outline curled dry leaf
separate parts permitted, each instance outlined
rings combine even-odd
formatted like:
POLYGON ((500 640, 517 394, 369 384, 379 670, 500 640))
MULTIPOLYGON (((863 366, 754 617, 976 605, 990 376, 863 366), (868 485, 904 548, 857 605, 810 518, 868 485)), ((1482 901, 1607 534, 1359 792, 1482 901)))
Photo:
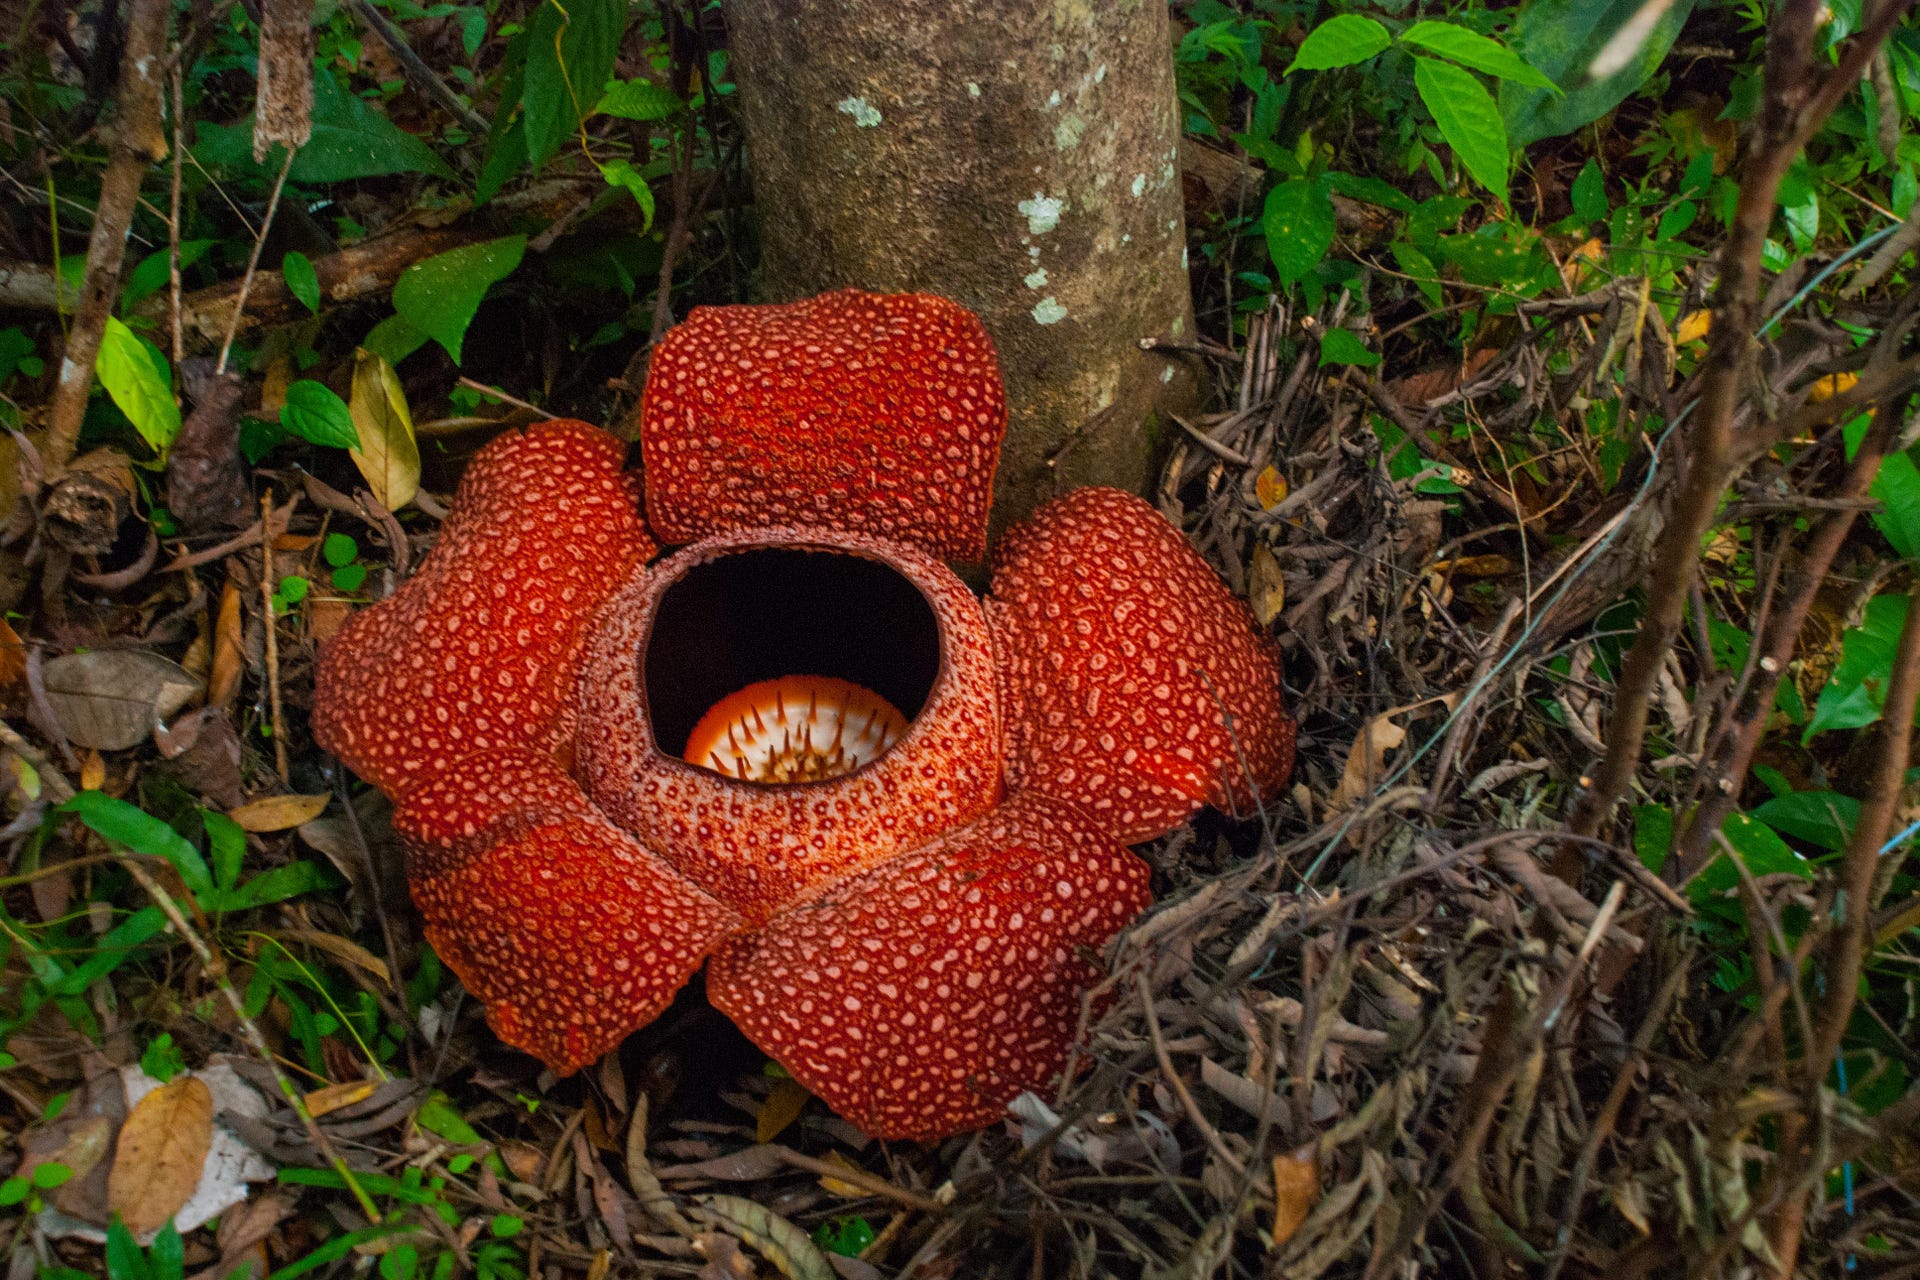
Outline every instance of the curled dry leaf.
POLYGON ((714 1225, 733 1233, 763 1256, 788 1280, 835 1280, 835 1273, 826 1258, 805 1232, 784 1218, 751 1201, 732 1196, 716 1195, 700 1197, 698 1214, 714 1225))
POLYGON ((202 690, 202 684, 178 664, 156 654, 139 650, 119 649, 70 654, 48 661, 44 668, 44 684, 50 706, 65 736, 78 746, 105 751, 128 749, 144 741, 157 725, 185 707, 202 690))
POLYGON ((1251 558, 1248 577, 1248 602, 1258 623, 1263 627, 1271 624, 1285 609, 1285 585, 1278 562, 1270 548, 1263 542, 1255 545, 1251 558))
POLYGON ((349 408, 361 445, 349 453, 377 500, 389 511, 396 510, 412 499, 420 479, 421 462, 410 413, 401 384, 392 366, 382 357, 362 349, 356 351, 349 408))
POLYGON ((214 627, 214 641, 208 700, 210 705, 226 707, 237 692, 245 668, 240 590, 230 578, 224 587, 214 627))
POLYGON ((271 833, 298 827, 320 816, 332 799, 328 794, 308 795, 291 794, 264 797, 249 802, 230 811, 228 817, 245 831, 257 833, 271 833))
POLYGON ((316 1119, 338 1110, 363 1102, 373 1094, 379 1086, 376 1081, 358 1081, 330 1085, 308 1092, 303 1100, 308 1112, 316 1119))
POLYGON ((1329 803, 1336 810, 1355 804, 1365 798, 1386 773, 1386 756, 1405 742, 1408 731, 1393 719, 1433 703, 1441 704, 1450 710, 1457 701, 1460 693, 1456 692, 1443 697, 1426 699, 1385 711, 1363 725, 1350 748, 1341 779, 1329 803))
POLYGON ((134 1107, 121 1131, 108 1185, 108 1203, 135 1236, 142 1237, 162 1227, 194 1195, 212 1143, 212 1095, 207 1085, 195 1076, 184 1075, 150 1092, 134 1107))
POLYGON ((1322 1195, 1316 1144, 1308 1144, 1292 1152, 1275 1155, 1272 1162, 1275 1197, 1275 1214, 1272 1234, 1275 1249, 1283 1246, 1305 1220, 1322 1195))

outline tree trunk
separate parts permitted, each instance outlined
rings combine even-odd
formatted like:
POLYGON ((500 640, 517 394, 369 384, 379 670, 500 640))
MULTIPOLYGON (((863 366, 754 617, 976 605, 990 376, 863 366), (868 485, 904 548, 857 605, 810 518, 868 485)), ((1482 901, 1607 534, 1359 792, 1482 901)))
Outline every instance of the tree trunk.
POLYGON ((1149 0, 991 0, 964 6, 944 0, 728 0, 726 8, 764 247, 763 288, 768 300, 783 301, 842 286, 942 294, 978 311, 997 345, 1009 388, 1010 424, 996 488, 995 525, 1002 528, 1054 494, 1092 483, 1145 491, 1159 428, 1158 410, 1191 401, 1197 383, 1181 360, 1141 349, 1141 339, 1190 340, 1192 321, 1177 154, 1179 124, 1166 5, 1149 0))

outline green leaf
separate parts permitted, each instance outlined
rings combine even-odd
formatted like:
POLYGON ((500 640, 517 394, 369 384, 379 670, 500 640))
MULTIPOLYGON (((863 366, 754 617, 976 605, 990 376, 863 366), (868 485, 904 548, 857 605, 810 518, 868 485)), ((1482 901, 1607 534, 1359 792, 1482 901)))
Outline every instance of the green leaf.
POLYGON ((173 397, 170 367, 164 355, 150 342, 136 334, 116 317, 108 316, 94 367, 105 390, 146 442, 158 453, 164 454, 178 434, 181 424, 179 408, 173 397))
POLYGON ((99 835, 146 856, 163 858, 174 866, 186 888, 197 897, 210 897, 215 889, 212 877, 204 860, 194 846, 165 822, 124 801, 95 790, 82 792, 58 808, 56 812, 73 814, 99 835))
MULTIPOLYGON (((121 310, 128 310, 169 284, 171 275, 170 254, 166 248, 147 255, 125 278, 121 292, 121 310)), ((216 242, 210 239, 195 239, 181 242, 180 258, 183 271, 197 263, 216 242)))
POLYGON ((360 345, 384 359, 391 365, 396 365, 429 341, 429 337, 396 313, 379 322, 368 333, 360 345))
POLYGON ((1908 609, 1908 596, 1887 594, 1872 598, 1866 605, 1863 624, 1842 634, 1841 658, 1820 693, 1813 715, 1802 735, 1803 744, 1822 731, 1864 727, 1881 719, 1895 651, 1908 609))
MULTIPOLYGON (((1746 813, 1734 813, 1728 817, 1721 833, 1751 875, 1756 878, 1788 873, 1809 880, 1814 870, 1808 860, 1788 846, 1772 828, 1746 813)), ((1708 864, 1689 886, 1689 896, 1696 903, 1732 890, 1741 882, 1740 874, 1724 854, 1708 864)))
POLYGON ((331 567, 338 568, 351 564, 359 555, 359 548, 356 540, 348 534, 334 532, 328 534, 322 544, 322 558, 331 567))
POLYGON ((1596 159, 1589 157, 1571 188, 1571 201, 1575 215, 1584 222, 1590 223, 1605 220, 1609 211, 1604 186, 1604 177, 1596 159))
POLYGON ((304 254, 297 251, 288 251, 282 259, 282 272, 286 285, 293 296, 315 314, 319 313, 321 294, 317 274, 311 260, 304 254))
MULTIPOLYGON (((396 126, 383 112, 342 87, 332 74, 322 71, 313 76, 312 138, 296 155, 289 176, 294 182, 315 186, 400 173, 420 172, 453 179, 454 172, 426 143, 396 126)), ((236 127, 202 124, 194 155, 203 165, 275 173, 283 161, 277 146, 264 169, 251 159, 253 124, 250 120, 236 127)))
POLYGON ((1589 69, 1600 50, 1645 8, 1645 0, 1530 0, 1507 32, 1508 41, 1526 61, 1564 89, 1563 95, 1514 83, 1501 85, 1499 103, 1513 146, 1520 147, 1541 139, 1566 135, 1600 118, 1648 81, 1665 57, 1693 8, 1694 0, 1673 0, 1636 53, 1616 73, 1590 80, 1589 69))
POLYGON ((182 1280, 184 1273, 184 1252, 183 1241, 170 1218, 155 1236, 150 1247, 148 1260, 150 1280, 182 1280))
POLYGON ((1508 191, 1508 135, 1494 100, 1477 78, 1457 66, 1423 57, 1415 57, 1414 77, 1417 91, 1440 128, 1443 137, 1475 180, 1504 200, 1508 191))
POLYGON ((608 82, 594 112, 637 121, 651 121, 669 117, 684 108, 685 103, 674 93, 645 79, 608 82))
POLYGON ((220 908, 225 911, 237 911, 255 908, 291 899, 329 887, 334 882, 331 876, 315 864, 302 861, 274 868, 251 878, 221 900, 220 908))
POLYGON ((18 1176, 8 1176, 0 1185, 0 1207, 10 1207, 24 1201, 32 1190, 30 1179, 18 1176))
POLYGON ((320 446, 353 449, 361 443, 346 404, 334 391, 314 380, 300 379, 287 386, 279 420, 283 428, 292 434, 320 446))
POLYGON ((525 1226, 524 1219, 510 1214, 498 1214, 489 1221, 489 1231, 495 1238, 506 1239, 519 1235, 525 1226))
POLYGON ((1657 873, 1662 871, 1673 847, 1674 823, 1671 811, 1663 806, 1642 805, 1635 807, 1633 841, 1636 855, 1645 867, 1657 873))
POLYGON ((107 1280, 151 1280, 143 1255, 133 1236, 116 1213, 108 1230, 105 1245, 105 1260, 107 1280))
POLYGON ((333 570, 330 576, 331 585, 338 591, 351 593, 359 590, 363 587, 368 576, 368 569, 366 565, 354 564, 340 567, 333 570))
POLYGON ((1345 14, 1330 18, 1315 28, 1303 41, 1286 73, 1290 75, 1296 71, 1329 69, 1353 65, 1373 57, 1389 47, 1392 41, 1387 29, 1375 20, 1357 15, 1345 14))
POLYGON ((1439 271, 1428 255, 1404 240, 1393 242, 1390 248, 1401 271, 1411 278, 1414 284, 1433 306, 1437 307, 1443 304, 1443 292, 1439 271))
POLYGON ((166 1083, 185 1070, 184 1057, 168 1033, 162 1033, 151 1042, 141 1054, 140 1063, 142 1070, 162 1083, 166 1083))
POLYGON ((1901 558, 1911 559, 1920 556, 1920 472, 1909 453, 1903 451, 1885 457, 1870 489, 1870 496, 1883 506, 1872 515, 1873 522, 1901 558))
POLYGON ((1400 43, 1413 45, 1505 81, 1542 88, 1557 94, 1561 91, 1552 81, 1498 41, 1454 23, 1428 20, 1415 23, 1399 36, 1400 43))
POLYGON ((564 9, 556 0, 544 0, 529 22, 525 81, 520 100, 528 156, 536 169, 553 155, 578 125, 582 115, 598 101, 609 78, 629 11, 625 0, 568 0, 564 9))
POLYGON ((455 1144, 464 1146, 484 1144, 485 1140, 461 1114, 446 1094, 435 1090, 420 1106, 414 1117, 415 1123, 422 1129, 455 1144))
POLYGON ((51 1190, 63 1185, 71 1179, 74 1171, 69 1165, 55 1161, 49 1161, 38 1166, 33 1170, 32 1181, 35 1190, 51 1190))
POLYGON ((150 905, 135 912, 92 943, 92 952, 87 960, 67 974, 52 990, 54 995, 81 995, 95 982, 111 973, 135 955, 138 949, 160 933, 169 924, 165 914, 157 905, 150 905))
POLYGON ((522 234, 453 249, 415 264, 403 272, 392 293, 396 312, 416 329, 441 343, 458 366, 465 332, 490 286, 514 272, 523 257, 527 241, 522 234))
POLYGON ((1261 218, 1278 283, 1284 288, 1296 283, 1328 256, 1337 226, 1328 183, 1323 179, 1289 179, 1278 184, 1267 196, 1261 218))
POLYGON ((598 166, 607 184, 627 191, 636 201, 643 213, 643 232, 652 226, 655 210, 655 200, 650 188, 641 173, 627 160, 618 158, 598 166))
POLYGON ((1321 340, 1321 349, 1318 366, 1338 365, 1372 367, 1379 364, 1382 358, 1379 353, 1369 350, 1357 335, 1343 327, 1336 327, 1327 330, 1321 340))
POLYGON ((1858 799, 1829 791, 1805 791, 1776 796, 1752 810, 1754 816, 1780 832, 1830 851, 1841 852, 1858 821, 1860 805, 1858 799))
POLYGON ((1347 197, 1402 212, 1411 212, 1416 206, 1413 200, 1397 188, 1380 179, 1336 171, 1328 171, 1325 175, 1332 191, 1347 197))

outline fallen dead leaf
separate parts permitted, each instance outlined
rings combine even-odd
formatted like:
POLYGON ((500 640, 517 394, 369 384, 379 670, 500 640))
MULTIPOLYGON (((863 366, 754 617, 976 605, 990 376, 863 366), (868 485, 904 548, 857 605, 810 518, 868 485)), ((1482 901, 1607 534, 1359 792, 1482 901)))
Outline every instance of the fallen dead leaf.
POLYGON ((1850 372, 1842 372, 1829 375, 1815 381, 1808 389, 1808 402, 1813 403, 1823 402, 1850 389, 1859 382, 1859 374, 1850 372))
POLYGON ((1288 482, 1272 465, 1263 468, 1256 477, 1255 486, 1256 496, 1264 510, 1271 511, 1287 497, 1289 490, 1288 482))
POLYGON ((1674 344, 1679 345, 1706 338, 1711 333, 1712 315, 1710 310, 1700 309, 1689 314, 1680 321, 1673 334, 1674 344))
POLYGON ((325 810, 332 798, 329 794, 309 795, 291 794, 264 797, 244 804, 230 811, 227 816, 245 831, 256 833, 271 833, 295 828, 315 819, 325 810))
POLYGON ((4 618, 0 618, 0 692, 9 690, 24 680, 26 672, 26 662, 24 642, 4 618))
POLYGON ((44 682, 50 705, 66 736, 78 746, 104 751, 129 749, 145 740, 158 723, 171 718, 201 692, 202 684, 175 662, 144 650, 117 649, 68 654, 49 661, 44 668, 44 682))
POLYGON ((792 1124, 800 1115, 811 1095, 799 1082, 789 1077, 784 1077, 776 1081, 773 1089, 762 1103, 756 1118, 756 1141, 760 1143, 770 1142, 792 1124))
POLYGON ((151 1092, 134 1107, 121 1131, 108 1185, 108 1203, 135 1236, 143 1236, 162 1227, 193 1195, 212 1143, 212 1096, 207 1084, 193 1076, 183 1075, 151 1092))
POLYGON ((81 763, 79 782, 81 790, 86 791, 99 790, 105 781, 106 773, 105 762, 99 751, 89 748, 83 757, 81 763))
POLYGON ((349 452, 376 499, 391 512, 411 501, 420 480, 421 460, 404 391, 391 365, 384 358, 360 348, 357 352, 348 408, 360 438, 360 448, 349 452))
POLYGON ((1262 542, 1256 544, 1250 560, 1248 582, 1249 603, 1260 626, 1267 626, 1285 610, 1285 587, 1283 577, 1277 560, 1268 546, 1262 542))
POLYGON ((1437 702, 1451 709, 1460 695, 1456 692, 1440 697, 1430 698, 1391 709, 1368 721, 1356 736, 1350 748, 1340 781, 1329 803, 1335 810, 1356 804, 1365 797, 1386 773, 1386 755, 1406 742, 1407 730, 1395 722, 1393 718, 1437 702))
POLYGON ((264 932, 284 943, 309 945, 326 952, 335 959, 363 970, 384 984, 391 982, 388 965, 359 944, 339 935, 318 930, 284 929, 264 932))
POLYGON ((222 707, 228 705, 238 689, 245 665, 244 658, 240 590, 230 579, 224 587, 214 629, 214 644, 211 673, 208 683, 208 701, 210 705, 222 707))
POLYGON ((1431 567, 1434 572, 1445 572, 1457 576, 1480 577, 1500 577, 1513 573, 1514 565, 1510 558, 1499 554, 1488 554, 1435 561, 1431 567))
MULTIPOLYGON (((844 1198, 859 1198, 870 1195, 870 1191, 855 1184, 835 1178, 830 1175, 822 1175, 818 1180, 820 1186, 835 1195, 844 1198)), ((830 1151, 823 1157, 823 1163, 855 1171, 859 1167, 839 1151, 830 1151)))
POLYGON ((1321 1190, 1316 1144, 1308 1144, 1293 1152, 1274 1155, 1272 1165, 1275 1194, 1275 1215, 1272 1233, 1275 1249, 1284 1245, 1304 1221, 1320 1198, 1321 1190))
POLYGON ((328 1085, 307 1093, 303 1100, 308 1111, 313 1117, 318 1118, 366 1100, 378 1089, 379 1083, 375 1081, 359 1081, 328 1085))

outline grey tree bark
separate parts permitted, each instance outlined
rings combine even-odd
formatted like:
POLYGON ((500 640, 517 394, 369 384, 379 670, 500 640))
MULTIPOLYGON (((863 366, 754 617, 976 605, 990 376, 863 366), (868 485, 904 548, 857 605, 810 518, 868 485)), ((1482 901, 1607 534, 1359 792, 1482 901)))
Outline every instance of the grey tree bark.
POLYGON ((1192 320, 1177 153, 1179 121, 1166 5, 1150 0, 729 0, 725 6, 763 242, 763 293, 774 302, 838 287, 941 293, 979 312, 998 348, 1008 384, 1011 423, 996 487, 995 524, 1000 528, 1058 492, 1093 483, 1145 491, 1162 409, 1190 403, 1197 384, 1185 361, 1142 349, 1142 339, 1190 340, 1192 320))

